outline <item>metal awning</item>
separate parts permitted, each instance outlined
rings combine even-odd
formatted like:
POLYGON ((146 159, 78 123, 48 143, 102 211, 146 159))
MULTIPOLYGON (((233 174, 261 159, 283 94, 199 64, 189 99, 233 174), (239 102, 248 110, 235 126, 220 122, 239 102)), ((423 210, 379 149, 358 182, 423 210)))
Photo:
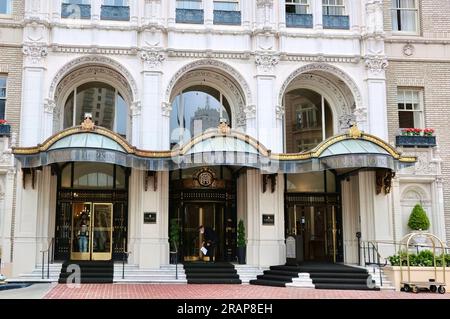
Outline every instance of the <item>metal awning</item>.
POLYGON ((39 167, 55 163, 70 162, 95 162, 115 164, 142 170, 161 171, 203 166, 222 165, 242 166, 256 168, 266 172, 299 173, 335 169, 368 168, 384 168, 396 171, 404 167, 412 165, 416 162, 416 157, 405 157, 387 143, 375 136, 363 133, 354 127, 346 134, 338 135, 324 141, 311 151, 297 153, 283 154, 273 153, 255 139, 241 132, 222 126, 217 129, 211 129, 182 145, 167 151, 155 151, 141 150, 131 145, 122 137, 116 133, 101 127, 95 127, 91 122, 83 125, 67 129, 54 135, 43 143, 35 147, 13 149, 14 156, 21 164, 21 168, 28 168, 39 167))

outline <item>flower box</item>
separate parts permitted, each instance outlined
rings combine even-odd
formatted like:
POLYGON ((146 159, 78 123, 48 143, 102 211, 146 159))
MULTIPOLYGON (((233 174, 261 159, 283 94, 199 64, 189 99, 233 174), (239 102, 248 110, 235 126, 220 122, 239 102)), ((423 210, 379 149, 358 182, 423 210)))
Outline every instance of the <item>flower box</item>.
POLYGON ((8 124, 0 124, 0 136, 10 136, 10 125, 8 124))
POLYGON ((396 136, 396 146, 413 147, 433 147, 437 145, 436 142, 436 137, 434 136, 419 136, 399 135, 401 136, 396 136))

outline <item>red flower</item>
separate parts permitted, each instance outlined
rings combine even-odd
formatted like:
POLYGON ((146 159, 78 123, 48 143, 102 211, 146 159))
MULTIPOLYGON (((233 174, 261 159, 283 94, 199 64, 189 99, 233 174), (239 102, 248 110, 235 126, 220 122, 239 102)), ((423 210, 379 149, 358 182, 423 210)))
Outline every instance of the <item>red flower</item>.
POLYGON ((0 125, 4 125, 8 124, 7 120, 3 119, 0 119, 0 125))

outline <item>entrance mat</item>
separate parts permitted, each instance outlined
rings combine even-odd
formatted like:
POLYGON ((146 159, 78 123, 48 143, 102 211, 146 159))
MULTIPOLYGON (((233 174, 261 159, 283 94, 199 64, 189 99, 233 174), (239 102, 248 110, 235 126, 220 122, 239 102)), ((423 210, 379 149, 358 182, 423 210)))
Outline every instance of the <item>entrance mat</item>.
MULTIPOLYGON (((74 272, 73 268, 78 266, 80 270, 80 283, 113 283, 114 271, 114 265, 113 261, 76 261, 70 260, 63 263, 60 276, 58 282, 61 283, 67 283, 68 277, 73 275, 73 271, 74 272), (72 269, 68 272, 67 267, 69 267, 72 269)), ((73 282, 75 278, 70 277, 68 281, 73 282)))
POLYGON ((184 263, 184 268, 188 284, 240 284, 242 283, 236 270, 234 266, 230 263, 220 262, 216 263, 200 262, 195 262, 191 263, 184 263))
POLYGON ((309 273, 311 279, 316 289, 360 290, 380 290, 375 286, 374 282, 366 269, 339 264, 327 263, 304 263, 297 266, 289 266, 285 265, 271 266, 269 270, 264 271, 264 275, 259 275, 256 280, 251 280, 249 284, 281 287, 285 287, 287 283, 293 282, 293 278, 297 278, 299 273, 309 273))

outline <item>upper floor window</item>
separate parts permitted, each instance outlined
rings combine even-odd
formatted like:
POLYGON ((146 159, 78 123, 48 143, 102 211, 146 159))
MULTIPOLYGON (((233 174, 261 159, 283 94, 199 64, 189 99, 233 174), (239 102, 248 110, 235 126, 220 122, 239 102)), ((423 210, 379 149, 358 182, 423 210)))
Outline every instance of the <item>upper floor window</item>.
POLYGON ((200 0, 177 0, 176 3, 176 8, 179 9, 202 9, 202 1, 200 0))
POLYGON ((399 128, 423 128, 423 91, 419 89, 401 88, 398 91, 398 106, 399 128))
POLYGON ((309 14, 310 12, 310 7, 309 0, 286 0, 286 13, 301 14, 309 14))
POLYGON ((62 3, 61 16, 62 18, 79 19, 90 19, 91 17, 91 1, 89 0, 63 0, 62 3))
POLYGON ((0 0, 0 14, 10 15, 12 11, 12 0, 0 0))
POLYGON ((202 7, 202 0, 176 0, 176 23, 202 24, 203 24, 204 20, 204 13, 202 7))
POLYGON ((101 9, 101 20, 127 21, 131 20, 130 19, 130 10, 128 0, 104 0, 101 9))
POLYGON ((90 82, 79 86, 70 94, 66 101, 64 108, 64 128, 80 125, 83 121, 86 113, 92 113, 92 119, 96 125, 112 130, 123 136, 126 136, 127 126, 127 106, 121 94, 113 87, 107 84, 99 82, 90 82))
POLYGON ((4 119, 5 117, 5 112, 7 93, 7 77, 5 76, 0 76, 0 119, 4 119))
POLYGON ((214 3, 214 10, 225 11, 239 11, 239 1, 237 0, 215 0, 214 3))
POLYGON ((345 15, 345 7, 344 0, 322 0, 323 10, 323 15, 334 15, 341 16, 345 15))
POLYGON ((392 27, 393 31, 413 32, 417 32, 418 16, 418 8, 416 0, 392 0, 392 27))

